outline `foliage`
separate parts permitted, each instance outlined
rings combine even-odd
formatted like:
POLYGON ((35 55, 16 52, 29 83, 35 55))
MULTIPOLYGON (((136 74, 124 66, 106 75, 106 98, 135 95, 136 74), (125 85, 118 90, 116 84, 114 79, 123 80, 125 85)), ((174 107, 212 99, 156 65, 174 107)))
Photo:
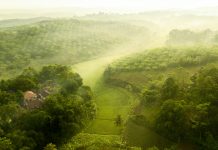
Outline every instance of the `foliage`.
MULTIPOLYGON (((217 139, 217 128, 216 128, 218 124, 217 119, 217 104, 217 97, 218 99, 217 90, 218 86, 217 81, 217 74, 218 72, 217 67, 212 66, 212 67, 208 66, 199 70, 199 71, 191 77, 192 84, 191 82, 186 93, 182 95, 186 95, 184 100, 179 100, 179 95, 172 100, 167 100, 162 104, 161 109, 158 116, 156 120, 156 130, 163 135, 173 140, 176 140, 180 142, 185 140, 192 141, 191 142, 202 146, 206 149, 215 149, 216 145, 210 143, 216 143, 217 139)), ((173 89, 175 89, 174 84, 168 84, 173 89)), ((168 79, 166 79, 165 84, 168 79)), ((164 99, 164 97, 161 98, 164 99)))
POLYGON ((88 121, 94 118, 95 114, 96 108, 92 100, 92 93, 90 87, 83 86, 82 79, 77 73, 72 72, 70 67, 59 65, 44 66, 41 71, 35 71, 34 69, 30 68, 25 69, 22 74, 12 79, 4 80, 0 81, 0 130, 0 134, 2 145, 13 147, 10 149, 41 149, 47 145, 45 149, 56 149, 55 146, 47 143, 53 143, 59 145, 66 140, 73 136, 84 128, 88 121), (30 110, 23 108, 23 97, 22 92, 29 91, 39 92, 48 87, 50 91, 49 95, 43 98, 42 105, 40 108, 30 110), (69 82, 68 86, 65 85, 69 82))
POLYGON ((55 143, 60 142, 61 139, 65 138, 67 139, 72 136, 79 132, 85 125, 85 121, 92 118, 93 117, 88 114, 92 114, 93 111, 96 111, 88 108, 86 107, 89 105, 84 105, 84 102, 76 97, 71 95, 66 97, 67 96, 59 95, 55 95, 48 97, 45 101, 44 105, 44 109, 48 114, 50 118, 52 118, 49 122, 50 126, 49 131, 50 129, 50 138, 55 140, 54 141, 55 143), (90 109, 90 113, 85 110, 90 109))
POLYGON ((46 145, 46 148, 45 146, 43 150, 57 150, 56 145, 55 145, 51 143, 50 143, 46 145))
POLYGON ((216 46, 212 46, 210 47, 197 47, 181 48, 175 47, 161 48, 143 52, 120 60, 110 65, 105 72, 106 77, 109 81, 120 80, 126 83, 130 83, 140 89, 141 103, 135 109, 135 121, 138 117, 137 125, 145 126, 153 129, 160 135, 177 143, 190 143, 194 145, 193 147, 204 149, 216 149, 218 139, 217 134, 218 118, 216 114, 218 113, 218 94, 218 68, 217 70, 218 51, 216 46))
POLYGON ((151 147, 146 150, 160 150, 155 146, 153 147, 151 147))
POLYGON ((19 74, 21 70, 28 66, 32 66, 36 67, 41 68, 42 65, 46 65, 56 63, 65 65, 66 64, 72 64, 98 56, 108 51, 115 46, 127 41, 130 34, 137 35, 139 32, 138 27, 120 23, 121 22, 112 22, 92 21, 86 20, 64 19, 53 19, 36 23, 0 29, 0 77, 11 76, 12 78, 15 74, 19 74))
POLYGON ((8 139, 4 137, 2 139, 0 136, 0 149, 3 150, 12 150, 13 148, 12 144, 10 140, 11 139, 8 139))
POLYGON ((170 68, 182 67, 186 67, 201 66, 212 62, 216 62, 218 59, 218 46, 213 46, 215 47, 196 47, 184 48, 180 48, 174 47, 176 48, 169 47, 150 50, 121 59, 111 64, 106 71, 106 73, 111 74, 120 72, 141 71, 162 71, 166 70, 170 68))
POLYGON ((96 134, 80 133, 72 139, 69 143, 62 146, 61 149, 62 150, 69 150, 80 149, 95 150, 99 150, 103 149, 108 150, 114 149, 115 150, 125 149, 136 150, 140 150, 140 148, 136 148, 127 146, 124 142, 123 143, 121 139, 119 136, 113 135, 102 135, 96 134))
POLYGON ((202 45, 209 45, 217 43, 216 38, 217 32, 214 32, 210 30, 209 29, 198 32, 195 32, 187 29, 183 30, 179 30, 175 29, 171 31, 170 31, 168 39, 166 43, 167 45, 174 46, 185 46, 202 45))
POLYGON ((18 93, 18 94, 5 91, 1 91, 0 89, 0 105, 9 104, 7 103, 14 102, 19 102, 19 101, 21 97, 20 93, 18 93))
POLYGON ((201 101, 208 102, 208 101, 211 102, 216 101, 218 96, 218 68, 216 67, 207 67, 209 68, 202 69, 201 68, 200 73, 194 75, 191 79, 193 83, 191 86, 192 86, 191 90, 191 95, 192 97, 201 101))
POLYGON ((141 104, 146 105, 154 104, 156 102, 160 99, 160 94, 158 90, 156 89, 152 89, 154 88, 150 89, 146 89, 145 91, 143 91, 141 100, 141 104))
POLYGON ((157 119, 156 125, 158 131, 165 135, 169 135, 171 139, 180 141, 182 139, 186 137, 187 131, 185 131, 189 129, 188 124, 189 126, 189 120, 186 119, 188 119, 187 108, 185 101, 181 100, 177 101, 173 100, 168 100, 164 102, 161 108, 160 114, 158 118, 157 119))
POLYGON ((161 96, 163 100, 172 99, 173 99, 177 96, 178 92, 178 86, 175 82, 173 78, 169 77, 171 78, 167 78, 164 83, 161 90, 161 96))

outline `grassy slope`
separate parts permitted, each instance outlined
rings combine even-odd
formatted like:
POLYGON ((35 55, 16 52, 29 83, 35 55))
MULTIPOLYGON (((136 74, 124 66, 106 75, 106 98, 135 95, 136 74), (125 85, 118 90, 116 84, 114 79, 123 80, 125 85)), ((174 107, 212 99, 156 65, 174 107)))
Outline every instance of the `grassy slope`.
POLYGON ((123 126, 117 126, 113 123, 117 115, 121 115, 123 120, 126 120, 130 111, 132 104, 135 100, 134 96, 132 95, 128 92, 123 89, 119 88, 103 86, 102 87, 95 99, 98 107, 98 110, 96 118, 85 131, 85 132, 89 133, 102 134, 112 134, 119 135, 121 132, 123 126))
POLYGON ((159 135, 150 129, 144 126, 138 125, 135 123, 129 120, 127 123, 127 125, 124 131, 124 137, 129 146, 139 146, 145 148, 154 147, 152 146, 157 146, 162 149, 168 147, 171 143, 170 141, 159 135))
MULTIPOLYGON (((123 118, 123 119, 127 118, 131 105, 135 101, 135 97, 125 90, 120 88, 112 87, 105 85, 102 78, 104 71, 109 64, 114 61, 114 60, 129 54, 133 53, 135 52, 130 50, 134 47, 136 51, 141 50, 141 47, 136 47, 140 44, 134 42, 136 41, 132 41, 132 43, 117 48, 112 50, 111 53, 108 53, 107 56, 92 60, 74 65, 73 69, 81 75, 84 80, 84 84, 91 86, 94 91, 94 100, 96 101, 98 109, 97 117, 96 118, 85 131, 89 133, 110 134, 120 134, 122 128, 114 126, 114 118, 120 114, 123 118)), ((140 42, 143 43, 142 39, 140 42)))
POLYGON ((117 135, 105 135, 93 134, 81 133, 74 137, 69 143, 69 144, 64 145, 60 150, 73 150, 77 149, 94 150, 127 150, 125 149, 132 150, 140 150, 140 148, 134 147, 129 147, 122 143, 122 139, 117 135))
MULTIPOLYGON (((109 54, 108 52, 105 57, 103 57, 96 59, 84 62, 75 65, 74 64, 72 68, 81 75, 84 80, 84 84, 91 86, 94 92, 94 99, 97 104, 98 110, 96 119, 92 122, 90 124, 84 131, 85 134, 90 135, 89 132, 93 135, 105 135, 115 137, 119 136, 122 131, 123 127, 119 127, 115 126, 114 122, 114 118, 119 114, 121 115, 123 119, 127 119, 129 113, 132 106, 136 101, 135 96, 123 89, 116 87, 107 86, 103 81, 102 77, 105 69, 111 63, 115 60, 135 52, 136 51, 141 51, 146 47, 150 45, 146 43, 144 38, 140 38, 136 37, 136 39, 129 43, 111 50, 109 54)), ((69 142, 69 146, 73 143, 69 142)))

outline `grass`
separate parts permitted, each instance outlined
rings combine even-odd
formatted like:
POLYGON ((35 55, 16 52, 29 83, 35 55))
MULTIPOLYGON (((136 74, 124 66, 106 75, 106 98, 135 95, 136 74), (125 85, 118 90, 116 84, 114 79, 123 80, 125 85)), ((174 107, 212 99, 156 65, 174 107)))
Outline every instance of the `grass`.
MULTIPOLYGON (((151 147, 155 145, 159 148, 163 149, 170 146, 173 143, 167 139, 159 135, 154 131, 150 128, 150 127, 154 125, 155 118, 157 117, 158 113, 160 110, 160 106, 156 105, 149 106, 145 106, 137 105, 138 106, 134 108, 134 114, 139 115, 143 115, 145 119, 146 122, 141 123, 141 124, 131 119, 128 120, 124 129, 123 134, 124 138, 129 146, 137 146, 145 148, 151 147)), ((115 74, 113 74, 112 78, 125 81, 130 83, 133 85, 137 85, 142 90, 145 86, 149 86, 152 80, 160 82, 161 86, 162 82, 167 78, 165 77, 172 76, 177 78, 178 82, 189 82, 191 81, 186 79, 189 78, 202 67, 189 67, 187 68, 172 68, 165 71, 159 72, 155 71, 139 72, 134 71, 132 72, 123 72, 115 74)), ((181 149, 195 149, 190 145, 186 146, 188 144, 185 143, 181 143, 178 148, 181 149), (186 147, 187 148, 181 148, 179 147, 184 147, 185 145, 186 147)), ((212 64, 207 64, 210 65, 216 64, 218 63, 214 63, 212 64)))
POLYGON ((111 87, 104 85, 99 92, 95 99, 98 109, 96 118, 85 131, 85 132, 89 133, 102 134, 113 134, 117 135, 121 134, 121 133, 123 126, 116 126, 114 121, 117 115, 121 115, 122 118, 124 122, 127 120, 132 104, 136 101, 134 96, 132 95, 128 92, 123 89, 119 88, 111 87))
POLYGON ((62 150, 73 150, 78 149, 95 150, 102 150, 100 149, 109 150, 116 150, 125 149, 125 147, 121 140, 119 136, 113 135, 105 135, 93 134, 81 133, 74 137, 69 143, 62 146, 61 149, 62 150))
POLYGON ((124 137, 127 143, 131 146, 139 146, 143 148, 147 148, 152 147, 156 145, 157 146, 161 149, 162 149, 169 146, 171 143, 171 142, 164 138, 159 135, 150 129, 144 126, 141 126, 137 125, 130 120, 129 120, 127 124, 126 128, 124 132, 124 137))
POLYGON ((84 131, 88 133, 103 134, 113 134, 117 135, 120 134, 123 127, 119 127, 115 126, 114 121, 117 115, 121 115, 121 116, 125 121, 128 117, 128 115, 135 100, 135 97, 130 93, 123 89, 116 87, 111 87, 104 84, 102 78, 105 70, 109 64, 115 60, 135 52, 134 50, 140 51, 142 43, 145 44, 143 38, 140 40, 134 40, 124 45, 111 50, 108 54, 103 57, 80 63, 73 66, 72 69, 76 72, 80 74, 83 79, 84 84, 90 86, 94 92, 94 99, 97 105, 98 110, 96 118, 84 131))
MULTIPOLYGON (((160 107, 155 105, 153 106, 142 106, 138 104, 134 109, 134 114, 138 115, 142 115, 145 117, 146 123, 142 124, 135 122, 131 119, 128 120, 125 127, 123 131, 123 134, 124 138, 129 146, 136 146, 144 148, 148 148, 153 146, 157 146, 161 149, 168 147, 172 144, 172 142, 163 137, 159 135, 149 127, 153 125, 154 121, 157 116, 159 111, 160 111, 160 107)), ((162 81, 168 76, 174 76, 183 81, 184 77, 193 75, 195 71, 201 68, 199 67, 192 67, 190 68, 183 68, 183 70, 179 69, 180 68, 170 69, 166 71, 158 72, 153 71, 141 72, 127 72, 114 74, 112 77, 113 78, 127 82, 131 83, 131 84, 136 86, 141 89, 145 88, 143 87, 149 85, 151 80, 156 80, 156 81, 160 80, 162 81)))
MULTIPOLYGON (((78 64, 73 67, 75 71, 81 74, 84 79, 84 83, 91 86, 94 92, 94 99, 97 105, 97 114, 96 119, 91 122, 84 131, 84 134, 105 135, 115 135, 119 136, 124 134, 125 139, 128 145, 132 146, 149 147, 156 145, 160 147, 166 147, 169 141, 144 126, 140 126, 131 121, 127 120, 131 111, 132 107, 137 103, 136 97, 131 93, 121 88, 107 85, 103 83, 102 77, 105 67, 106 69, 107 64, 115 59, 112 57, 107 57, 105 58, 101 58, 82 63, 78 64), (115 125, 114 121, 117 115, 121 115, 123 120, 127 121, 127 123, 120 126, 115 125)), ((143 113, 144 115, 152 120, 152 118, 155 114, 152 108, 150 108, 139 113, 143 113)), ((139 79, 143 79, 137 82, 143 81, 144 84, 146 81, 144 78, 145 73, 135 75, 136 79, 132 78, 132 81, 139 79)))
POLYGON ((77 149, 86 150, 127 150, 125 149, 134 150, 140 150, 139 148, 129 147, 124 144, 119 136, 115 135, 104 135, 94 134, 80 133, 75 137, 67 144, 63 145, 60 149, 61 150, 73 150, 77 149))
MULTIPOLYGON (((74 71, 79 73, 84 80, 83 81, 85 85, 91 86, 94 93, 94 99, 97 105, 97 114, 96 119, 91 122, 84 130, 84 134, 92 135, 107 136, 115 135, 119 137, 122 135, 123 131, 126 126, 123 122, 122 126, 117 126, 113 123, 117 115, 121 115, 122 118, 125 122, 128 118, 133 106, 134 106, 138 99, 131 93, 121 88, 107 85, 103 83, 103 79, 102 79, 104 71, 110 63, 111 63, 115 60, 135 52, 140 51, 142 47, 145 48, 146 43, 142 38, 136 42, 134 41, 111 51, 107 56, 95 59, 77 64, 72 67, 74 71)), ((83 142, 89 141, 91 139, 87 139, 83 142)))

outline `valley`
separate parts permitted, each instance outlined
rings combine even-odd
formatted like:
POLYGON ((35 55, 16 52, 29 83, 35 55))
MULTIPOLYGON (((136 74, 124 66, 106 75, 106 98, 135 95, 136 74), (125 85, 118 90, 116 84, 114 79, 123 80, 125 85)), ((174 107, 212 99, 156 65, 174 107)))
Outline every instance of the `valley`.
POLYGON ((137 13, 109 13, 101 12, 79 16, 63 17, 45 17, 8 19, 0 21, 0 150, 6 150, 146 150, 218 150, 218 117, 218 77, 218 19, 216 15, 208 16, 196 10, 161 10, 159 11, 148 11, 137 13))

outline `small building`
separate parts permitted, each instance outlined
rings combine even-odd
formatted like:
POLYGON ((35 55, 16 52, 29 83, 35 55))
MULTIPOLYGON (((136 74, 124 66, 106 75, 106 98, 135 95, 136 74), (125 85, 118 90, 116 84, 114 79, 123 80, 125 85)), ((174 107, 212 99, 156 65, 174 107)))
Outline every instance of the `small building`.
POLYGON ((42 104, 42 101, 39 97, 38 99, 38 95, 35 93, 31 91, 27 91, 23 93, 24 99, 24 101, 23 106, 28 109, 35 109, 40 108, 42 104))

